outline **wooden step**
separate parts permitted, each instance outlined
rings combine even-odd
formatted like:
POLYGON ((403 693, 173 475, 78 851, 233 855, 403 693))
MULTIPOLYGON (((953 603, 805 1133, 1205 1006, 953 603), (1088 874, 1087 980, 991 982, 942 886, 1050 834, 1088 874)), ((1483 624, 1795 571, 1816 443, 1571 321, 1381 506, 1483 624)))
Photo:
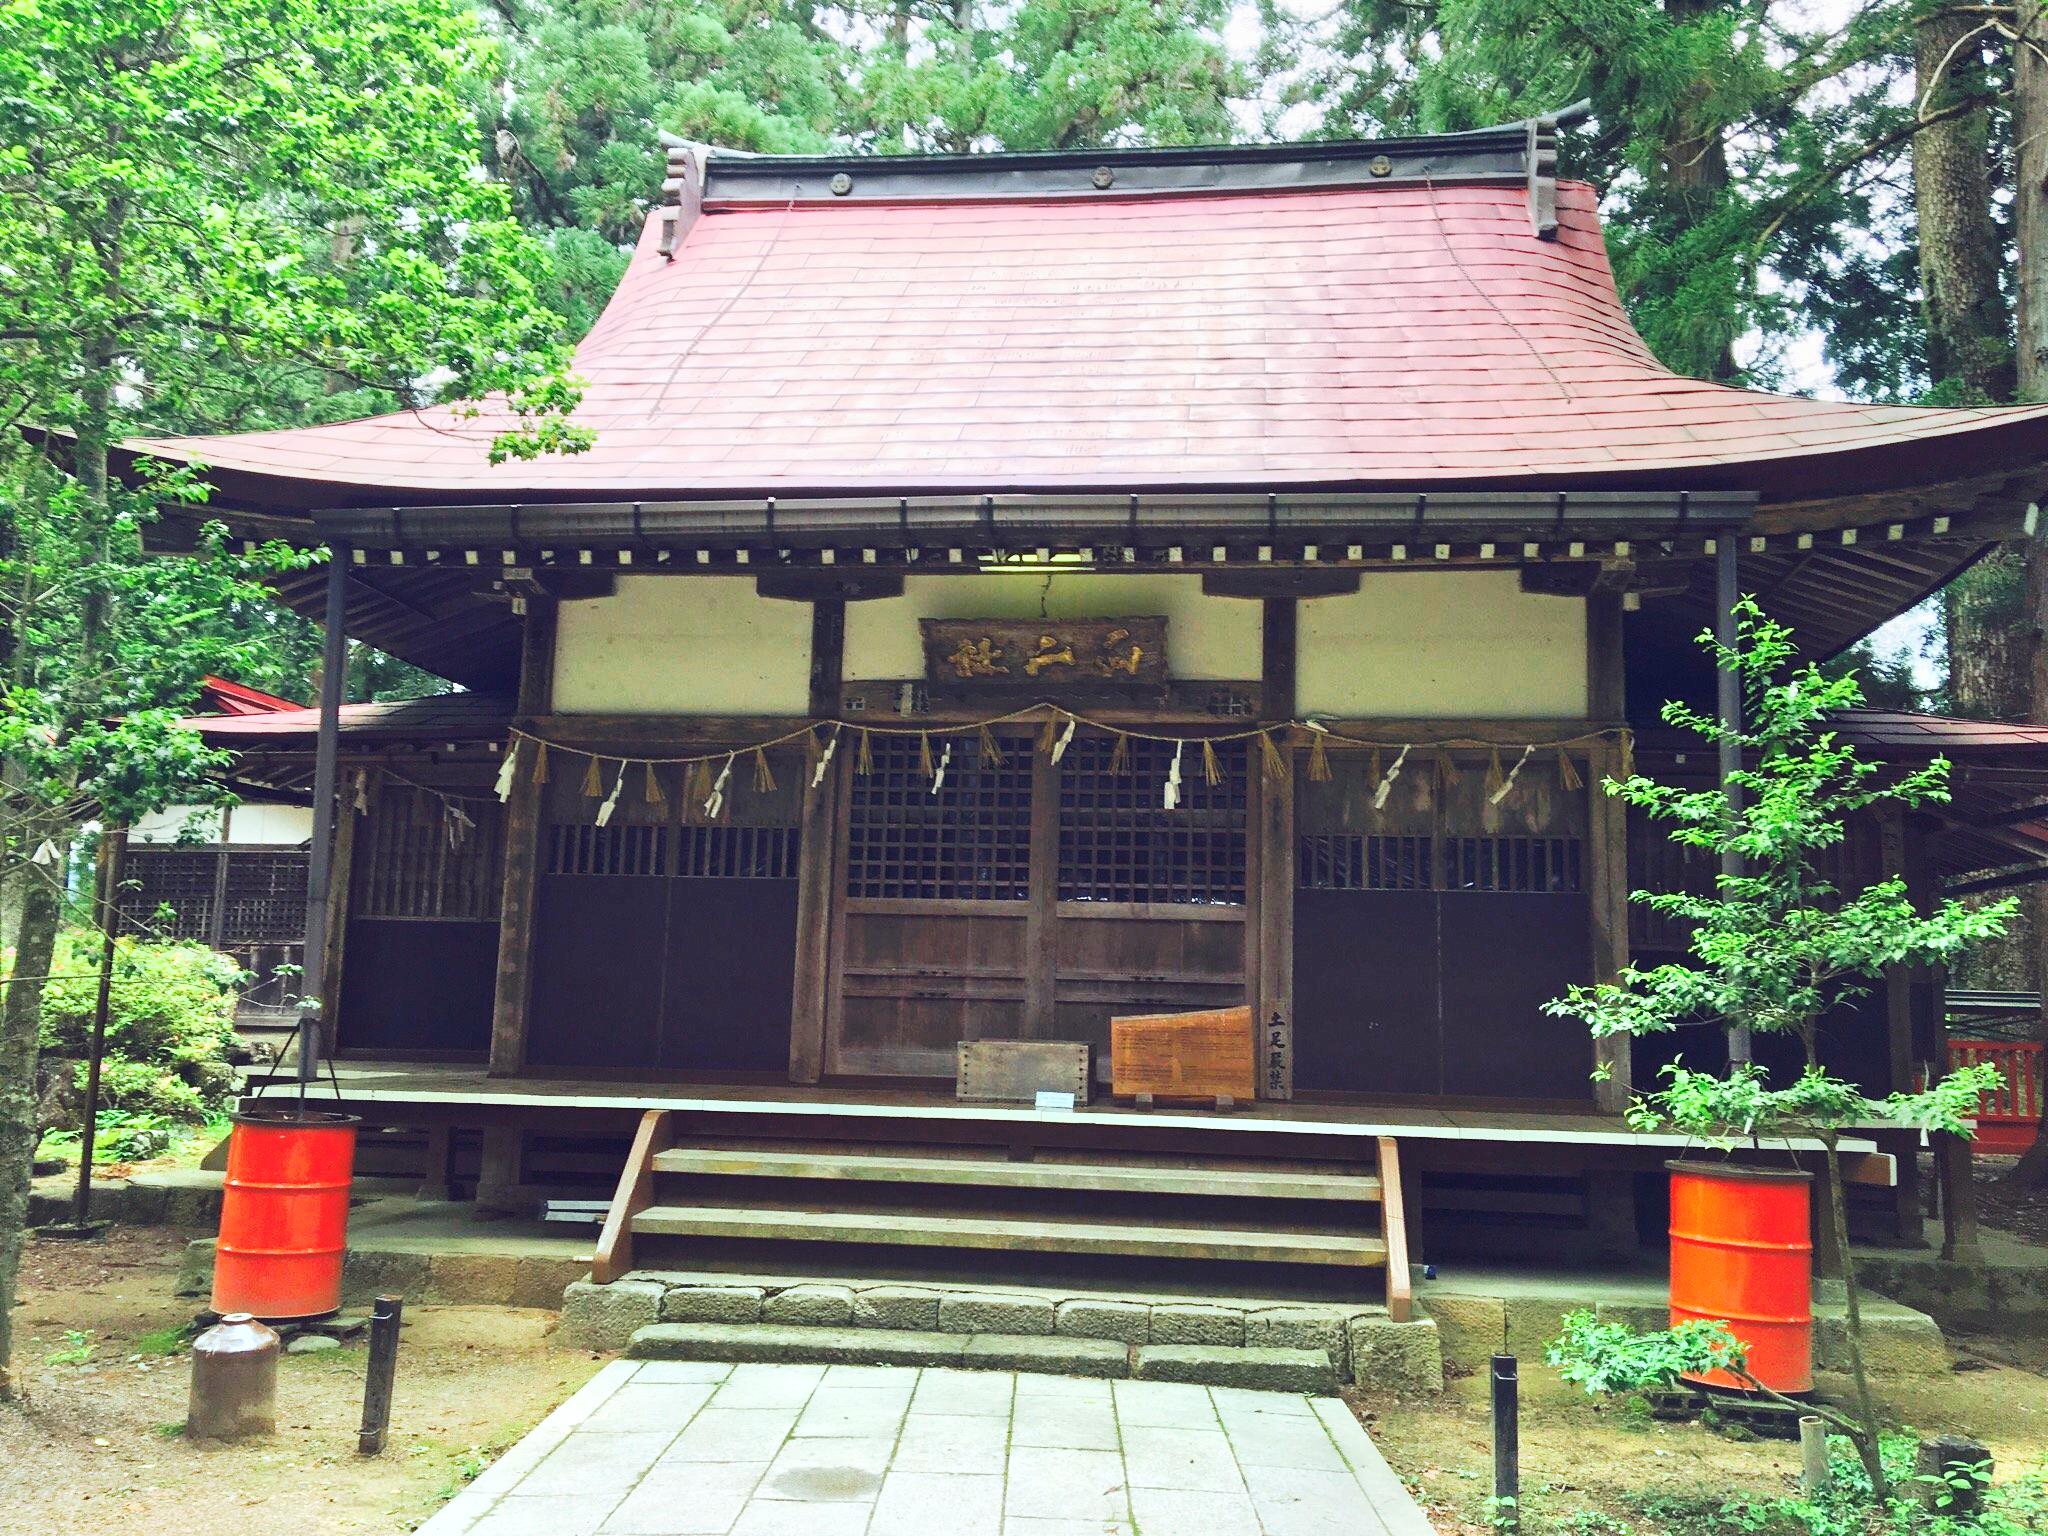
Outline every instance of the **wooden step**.
POLYGON ((630 1219, 634 1236, 678 1236, 747 1240, 795 1240, 919 1247, 1208 1260, 1377 1267, 1385 1263, 1385 1246, 1381 1239, 1357 1234, 1177 1227, 1143 1224, 1114 1225, 1054 1219, 900 1213, 879 1214, 670 1205, 648 1205, 630 1219))
POLYGON ((1370 1175, 1246 1171, 1119 1164, 881 1155, 830 1151, 763 1151, 715 1148, 678 1148, 656 1154, 653 1166, 658 1174, 815 1179, 1048 1190, 1377 1203, 1381 1181, 1370 1175))

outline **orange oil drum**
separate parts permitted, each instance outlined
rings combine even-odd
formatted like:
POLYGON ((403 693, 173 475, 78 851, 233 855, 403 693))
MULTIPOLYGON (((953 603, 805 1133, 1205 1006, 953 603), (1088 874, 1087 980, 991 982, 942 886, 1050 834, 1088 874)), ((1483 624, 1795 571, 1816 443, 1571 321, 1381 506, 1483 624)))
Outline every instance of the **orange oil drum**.
POLYGON ((256 1110, 234 1116, 226 1169, 211 1305, 217 1314, 247 1313, 268 1321, 324 1317, 339 1309, 357 1119, 349 1115, 295 1110, 256 1110))
MULTIPOLYGON (((1747 1350, 1747 1368, 1760 1383, 1782 1393, 1803 1393, 1812 1389, 1811 1228, 1811 1175, 1797 1170, 1754 1168, 1722 1163, 1672 1161, 1670 1169, 1670 1323, 1707 1319, 1725 1321, 1747 1350)), ((1717 1371, 1686 1379, 1704 1385, 1745 1390, 1744 1384, 1730 1373, 1717 1371)))

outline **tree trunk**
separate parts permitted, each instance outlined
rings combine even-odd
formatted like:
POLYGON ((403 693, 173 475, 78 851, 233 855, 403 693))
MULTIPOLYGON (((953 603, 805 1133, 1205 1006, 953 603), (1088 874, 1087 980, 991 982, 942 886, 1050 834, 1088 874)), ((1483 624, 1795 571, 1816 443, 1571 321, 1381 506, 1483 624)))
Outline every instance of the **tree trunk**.
MULTIPOLYGON (((2048 64, 2039 51, 2048 45, 2048 9, 2043 0, 2020 0, 2016 10, 2019 40, 2015 45, 2013 112, 2015 191, 2013 222, 2018 268, 2016 376, 2018 397, 2029 402, 2048 399, 2048 64)), ((2042 558, 2038 533, 2028 564, 2026 631, 2031 650, 2030 715, 2035 722, 2048 721, 2048 654, 2044 654, 2043 634, 2048 632, 2048 561, 2042 558)), ((2015 1175, 2034 1185, 2048 1185, 2048 1105, 2034 1147, 2015 1175)), ((2037 975, 2048 974, 2039 964, 2044 945, 2048 945, 2048 920, 2035 922, 2037 975)), ((2048 1006, 2037 1021, 2037 1036, 2048 1041, 2048 1006)), ((2035 902, 2036 918, 2048 917, 2048 904, 2037 891, 2035 902)))
POLYGON ((0 1401, 15 1396, 18 1389, 11 1368, 11 1322, 16 1303, 16 1286, 25 1237, 29 1190, 37 1141, 35 1085, 44 984, 51 966, 59 920, 59 901, 52 879, 32 875, 24 885, 13 976, 0 1003, 0 1401))
MULTIPOLYGON (((1728 186, 1729 174, 1724 125, 1707 117, 1706 104, 1713 85, 1704 80, 1684 93, 1671 121, 1661 153, 1662 185, 1684 226, 1692 228, 1710 215, 1728 186)), ((1664 0, 1665 14, 1682 26, 1721 8, 1725 0, 1664 0)), ((1719 381, 1733 380, 1738 374, 1731 333, 1721 339, 1708 376, 1719 381)))
MULTIPOLYGON (((1930 378, 1947 403, 2005 403, 2013 398, 2017 383, 2007 306, 2000 285, 2004 246, 1994 217, 1988 110, 1981 108, 1922 130, 1913 139, 1911 169, 1919 238, 1919 258, 1930 378)), ((1980 16, 1942 11, 1921 22, 1916 39, 1916 96, 1931 113, 1984 89, 1985 58, 1980 16)))
POLYGON ((1836 1136, 1832 1131, 1823 1135, 1827 1180, 1828 1219, 1841 1266, 1846 1310, 1846 1333, 1855 1403, 1855 1416, 1860 1422, 1863 1432, 1852 1438, 1873 1487, 1875 1507, 1883 1509, 1889 1492, 1881 1455, 1881 1423, 1871 1389, 1863 1350, 1860 1290, 1850 1247, 1845 1194, 1836 1136))

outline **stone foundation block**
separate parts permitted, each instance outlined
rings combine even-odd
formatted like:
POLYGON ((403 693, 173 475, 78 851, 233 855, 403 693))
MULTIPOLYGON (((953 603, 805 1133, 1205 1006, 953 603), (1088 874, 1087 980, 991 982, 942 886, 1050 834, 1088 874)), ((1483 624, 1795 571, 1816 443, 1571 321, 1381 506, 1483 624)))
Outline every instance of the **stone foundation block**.
POLYGON ((978 1335, 969 1336, 959 1363, 968 1368, 1016 1371, 1104 1378, 1121 1378, 1130 1374, 1127 1346, 1113 1340, 1067 1336, 978 1335))
POLYGON ((740 1285, 674 1286, 666 1290, 660 1308, 660 1321, 667 1322, 750 1323, 759 1322, 763 1309, 764 1287, 740 1285))
POLYGON ((1504 1352, 1516 1355, 1526 1366, 1544 1363, 1550 1345, 1562 1332, 1564 1315, 1584 1308, 1582 1303, 1564 1301, 1557 1298, 1519 1298, 1511 1296, 1505 1299, 1504 1352))
POLYGON ((210 1294, 215 1258, 215 1239, 208 1238, 190 1241, 181 1256, 176 1278, 174 1294, 180 1297, 204 1296, 210 1294))
POLYGON ((967 1334, 982 1333, 1021 1335, 1051 1335, 1054 1331, 1054 1302, 1048 1298, 986 1293, 963 1293, 941 1297, 938 1309, 938 1326, 942 1332, 967 1334))
POLYGON ((1434 1319, 1422 1318, 1400 1323, 1385 1316, 1362 1315, 1351 1318, 1347 1328, 1352 1377, 1360 1387, 1406 1393, 1442 1391, 1444 1381, 1443 1355, 1438 1327, 1434 1319))
POLYGON ((1418 1302, 1416 1310, 1436 1322, 1445 1369, 1456 1375, 1474 1374, 1484 1370, 1491 1355, 1501 1351, 1506 1337, 1506 1308, 1502 1298, 1472 1295, 1440 1295, 1432 1293, 1425 1304, 1418 1302))
POLYGON ((1200 1345, 1146 1345, 1135 1350, 1132 1373, 1137 1379, 1304 1393, 1333 1393, 1337 1388, 1336 1371, 1323 1351, 1200 1345))
MULTIPOLYGON (((1896 1312, 1879 1311, 1864 1318, 1863 1349, 1866 1366, 1874 1376, 1949 1376, 1953 1363, 1939 1328, 1927 1314, 1900 1309, 1896 1312)), ((1815 1318, 1814 1349, 1816 1369, 1848 1373, 1850 1367, 1845 1316, 1824 1314, 1815 1318)))
POLYGON ((1055 1332, 1060 1335, 1088 1339, 1113 1340, 1128 1344, 1147 1343, 1151 1308, 1141 1303, 1077 1299, 1060 1302, 1056 1310, 1055 1332))
POLYGON ((1321 1350, 1328 1356, 1340 1379, 1350 1380, 1349 1348, 1344 1317, 1331 1312, 1309 1308, 1277 1308, 1245 1313, 1244 1344, 1248 1347, 1264 1347, 1321 1350))
POLYGON ((853 1293, 850 1287, 830 1285, 797 1285, 765 1297, 759 1315, 763 1323, 829 1327, 849 1325, 852 1315, 853 1293))
POLYGON ((877 1286, 860 1290, 853 1298, 852 1320, 856 1326, 915 1331, 933 1331, 939 1328, 938 1318, 940 1298, 938 1293, 909 1286, 877 1286))
POLYGON ((587 1281, 572 1282, 563 1292, 560 1325, 554 1337, 560 1343, 570 1347, 602 1351, 623 1350, 638 1331, 656 1323, 663 1295, 663 1286, 649 1281, 620 1280, 604 1286, 587 1281))
POLYGON ((1239 1347, 1245 1343, 1245 1316, 1242 1310, 1195 1303, 1155 1304, 1151 1309, 1149 1342, 1163 1345, 1176 1344, 1239 1347))

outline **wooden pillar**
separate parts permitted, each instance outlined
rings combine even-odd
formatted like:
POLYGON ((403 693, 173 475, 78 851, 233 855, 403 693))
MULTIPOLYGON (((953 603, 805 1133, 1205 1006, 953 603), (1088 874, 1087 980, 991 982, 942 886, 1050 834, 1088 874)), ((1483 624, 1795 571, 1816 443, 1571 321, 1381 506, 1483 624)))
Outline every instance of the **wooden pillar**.
POLYGON ((1972 1148, 1970 1138, 1937 1131, 1931 1138, 1942 1215, 1943 1235, 1940 1256, 1944 1261, 1977 1264, 1982 1262, 1972 1170, 1972 1148))
MULTIPOLYGON (((1911 1091, 1915 1084, 1914 1015, 1916 984, 1922 980, 1920 969, 1896 964, 1885 969, 1883 994, 1887 1032, 1888 1088, 1892 1091, 1911 1091)), ((1898 1238, 1918 1245, 1925 1239, 1916 1132, 1879 1137, 1880 1146, 1896 1158, 1897 1176, 1892 1188, 1894 1230, 1898 1238)), ((1878 831, 1882 877, 1906 880, 1910 898, 1919 906, 1921 893, 1913 890, 1912 858, 1905 821, 1897 806, 1882 811, 1878 831)))
MULTIPOLYGON (((1588 793, 1586 855, 1583 861, 1589 914, 1591 976, 1595 982, 1612 981, 1629 962, 1629 887, 1626 804, 1605 791, 1602 781, 1618 769, 1619 752, 1602 745, 1589 752, 1584 776, 1588 793)), ((1587 599, 1588 714, 1602 724, 1621 724, 1626 717, 1621 597, 1614 593, 1596 592, 1587 599)), ((1593 1086, 1596 1106, 1604 1112, 1620 1112, 1630 1099, 1632 1065, 1631 1040, 1624 1034, 1594 1041, 1594 1061, 1602 1076, 1593 1086)))
POLYGON ((324 610, 323 658, 316 743, 312 836, 309 850, 306 921, 302 968, 298 1078, 302 1089, 316 1077, 320 1057, 327 1046, 325 1008, 329 882, 331 875, 339 737, 339 712, 346 682, 346 581, 352 550, 344 541, 330 543, 324 610))
POLYGON ((1025 745, 1008 749, 1029 751, 1032 776, 1032 814, 1030 826, 1030 907, 1025 922, 1024 953, 1024 1033, 1027 1038, 1052 1039, 1059 1033, 1055 1025, 1057 976, 1059 856, 1059 770, 1047 755, 1025 745))
MULTIPOLYGON (((799 831, 797 921, 788 1079, 793 1083, 814 1084, 821 1078, 830 994, 830 971, 836 890, 838 886, 838 811, 841 801, 840 779, 848 770, 845 755, 855 744, 849 739, 839 741, 819 783, 804 785, 799 831)), ((812 603, 809 709, 814 718, 837 718, 841 708, 846 604, 842 598, 819 598, 812 603)))
MULTIPOLYGON (((1290 1100, 1293 1095, 1293 1041, 1292 976, 1295 876, 1294 749, 1282 747, 1283 768, 1275 773, 1254 743, 1257 818, 1255 884, 1256 931, 1248 936, 1255 989, 1253 999, 1260 1067, 1259 1094, 1269 1100, 1290 1100)), ((1290 596, 1264 598, 1262 612, 1262 715, 1269 721, 1291 721, 1296 711, 1298 601, 1290 596)))
MULTIPOLYGON (((489 1065, 490 1076, 517 1076, 524 1067, 530 997, 534 914, 545 786, 535 781, 530 757, 515 773, 506 815, 499 945, 489 1065)), ((524 618, 517 716, 523 719, 547 713, 551 706, 557 610, 552 598, 529 597, 524 618)))
POLYGON ((341 999, 344 983, 348 919, 352 895, 353 849, 358 819, 352 791, 344 789, 336 810, 337 820, 326 914, 327 967, 325 985, 328 997, 325 1013, 330 1050, 339 1042, 341 1017, 341 999))

